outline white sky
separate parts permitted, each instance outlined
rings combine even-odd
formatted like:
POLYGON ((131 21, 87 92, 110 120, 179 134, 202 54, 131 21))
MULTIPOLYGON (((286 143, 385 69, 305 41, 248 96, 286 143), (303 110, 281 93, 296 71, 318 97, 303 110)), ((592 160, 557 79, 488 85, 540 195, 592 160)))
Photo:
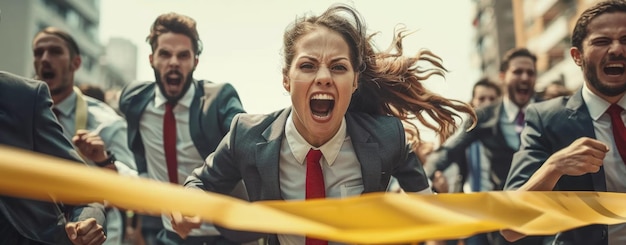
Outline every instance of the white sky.
POLYGON ((377 47, 383 49, 389 45, 396 24, 404 24, 407 28, 416 31, 404 41, 405 54, 413 55, 421 48, 428 48, 443 58, 444 64, 450 71, 445 80, 438 78, 431 78, 424 83, 426 87, 444 96, 467 101, 471 95, 471 87, 478 78, 479 74, 476 68, 470 67, 471 41, 473 37, 472 24, 473 3, 469 0, 363 0, 359 1, 329 0, 304 1, 298 0, 266 0, 260 1, 242 0, 101 0, 101 39, 104 44, 111 37, 120 37, 128 39, 138 46, 138 80, 154 80, 154 76, 149 64, 148 57, 150 49, 144 38, 149 34, 150 25, 159 14, 173 11, 190 16, 197 21, 200 37, 204 44, 204 50, 200 57, 200 62, 193 76, 197 79, 206 79, 216 82, 228 82, 234 85, 238 92, 245 108, 249 113, 268 113, 287 106, 291 103, 281 84, 282 57, 280 53, 284 29, 296 18, 308 13, 318 14, 334 3, 343 2, 355 6, 365 20, 370 32, 381 32, 375 40, 377 47))

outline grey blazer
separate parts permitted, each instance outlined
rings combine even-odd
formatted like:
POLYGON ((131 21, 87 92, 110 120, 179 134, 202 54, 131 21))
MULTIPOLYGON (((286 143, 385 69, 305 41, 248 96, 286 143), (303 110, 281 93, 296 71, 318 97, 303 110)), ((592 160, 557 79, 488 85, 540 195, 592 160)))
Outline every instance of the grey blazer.
POLYGON ((481 141, 484 147, 482 148, 483 152, 491 162, 490 179, 494 186, 494 190, 502 190, 509 170, 512 157, 516 150, 509 146, 502 132, 499 122, 500 117, 503 112, 503 102, 499 102, 476 110, 477 118, 477 124, 475 128, 469 131, 464 131, 469 127, 471 122, 468 119, 463 126, 439 148, 428 156, 425 166, 428 175, 432 177, 436 170, 442 171, 448 167, 453 163, 458 163, 464 178, 466 177, 467 170, 466 157, 466 151, 471 144, 476 141, 481 141))
MULTIPOLYGON (((81 160, 71 143, 63 134, 62 129, 51 110, 52 102, 48 88, 45 83, 20 77, 6 72, 0 72, 0 144, 19 148, 75 161, 80 164, 81 160)), ((4 196, 0 196, 0 237, 2 241, 11 244, 41 244, 42 242, 50 244, 72 244, 66 236, 64 215, 59 205, 49 202, 45 202, 22 199, 4 196)), ((105 227, 105 216, 104 207, 100 204, 90 204, 83 206, 66 208, 72 221, 77 221, 92 217, 97 219, 98 223, 105 227)))
MULTIPOLYGON (((585 137, 596 138, 592 119, 582 97, 582 90, 578 90, 572 97, 562 97, 529 106, 526 113, 526 126, 522 133, 522 143, 519 150, 514 156, 510 173, 506 182, 506 190, 512 190, 521 187, 540 166, 554 153, 568 146, 578 138, 585 137)), ((556 234, 555 244, 608 245, 608 227, 604 225, 591 225, 556 234)), ((580 176, 564 176, 558 181, 554 190, 563 191, 606 191, 605 175, 603 167, 596 173, 591 173, 580 176)))
MULTIPOLYGON (((201 167, 196 169, 186 181, 186 186, 224 194, 228 194, 239 181, 243 179, 250 201, 269 200, 282 200, 279 182, 279 161, 281 144, 284 137, 284 127, 292 108, 287 108, 268 115, 258 115, 240 114, 236 116, 232 124, 230 131, 217 148, 215 152, 208 157, 206 163, 201 167)), ((416 192, 429 187, 428 182, 422 167, 416 156, 410 149, 406 142, 403 126, 397 118, 389 116, 372 116, 368 114, 349 112, 345 115, 347 127, 347 134, 351 137, 358 160, 361 164, 361 169, 364 187, 364 193, 385 191, 392 175, 394 176, 405 191, 416 192)), ((223 235, 229 237, 223 231, 223 235)), ((274 240, 270 237, 270 243, 274 240)))
MULTIPOLYGON (((198 81, 194 80, 192 86, 195 86, 195 94, 190 109, 190 118, 189 123, 191 136, 195 146, 203 158, 207 157, 210 153, 214 151, 222 137, 228 132, 231 122, 236 114, 244 112, 242 104, 236 91, 232 85, 226 83, 218 84, 202 80, 198 81)), ((139 129, 139 124, 142 114, 149 102, 153 100, 155 94, 156 82, 141 82, 130 84, 124 88, 121 94, 119 104, 120 110, 124 115, 128 123, 128 144, 134 155, 137 166, 138 173, 145 173, 147 170, 145 155, 145 151, 139 129)))

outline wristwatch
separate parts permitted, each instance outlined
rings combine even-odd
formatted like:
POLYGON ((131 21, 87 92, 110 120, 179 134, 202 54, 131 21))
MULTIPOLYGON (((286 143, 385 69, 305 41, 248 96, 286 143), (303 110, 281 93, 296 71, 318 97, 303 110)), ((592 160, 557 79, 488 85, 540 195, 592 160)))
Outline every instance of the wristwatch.
POLYGON ((104 167, 111 164, 115 164, 113 163, 117 160, 116 159, 113 153, 109 151, 106 151, 108 158, 101 162, 93 162, 99 167, 104 167))

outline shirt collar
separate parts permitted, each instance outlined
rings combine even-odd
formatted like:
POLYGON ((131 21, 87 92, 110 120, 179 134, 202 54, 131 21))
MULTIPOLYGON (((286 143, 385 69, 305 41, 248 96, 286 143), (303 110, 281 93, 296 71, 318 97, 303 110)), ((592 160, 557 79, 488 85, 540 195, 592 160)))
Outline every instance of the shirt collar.
MULTIPOLYGON (((506 116, 509 122, 514 122, 516 119, 519 112, 520 108, 510 100, 508 96, 504 96, 503 100, 503 105, 506 116)), ((523 107, 521 109, 524 113, 526 109, 529 104, 534 103, 534 98, 530 98, 532 99, 523 107)))
MULTIPOLYGON (((592 92, 588 87, 586 83, 583 84, 582 95, 583 99, 589 111, 591 118, 596 121, 604 114, 611 104, 602 98, 592 92)), ((623 96, 616 104, 626 109, 626 96, 623 96)))
MULTIPOLYGON (((190 108, 191 103, 192 103, 195 92, 195 87, 193 83, 193 81, 190 82, 192 83, 189 88, 183 96, 178 100, 177 104, 183 106, 187 108, 190 108)), ((162 106, 167 102, 167 98, 162 93, 160 88, 156 84, 155 92, 155 96, 154 100, 155 108, 158 108, 162 106)))
POLYGON ((76 93, 72 90, 69 96, 67 97, 62 101, 56 104, 54 104, 53 108, 57 109, 61 115, 65 116, 69 116, 75 108, 76 104, 75 102, 76 100, 76 93))
POLYGON ((342 145, 347 135, 345 118, 343 118, 338 132, 326 143, 318 148, 311 146, 300 134, 295 127, 292 116, 293 114, 293 110, 288 117, 285 127, 285 132, 288 145, 295 158, 299 163, 304 164, 306 156, 310 148, 320 150, 322 153, 324 158, 329 166, 332 166, 340 151, 342 145))

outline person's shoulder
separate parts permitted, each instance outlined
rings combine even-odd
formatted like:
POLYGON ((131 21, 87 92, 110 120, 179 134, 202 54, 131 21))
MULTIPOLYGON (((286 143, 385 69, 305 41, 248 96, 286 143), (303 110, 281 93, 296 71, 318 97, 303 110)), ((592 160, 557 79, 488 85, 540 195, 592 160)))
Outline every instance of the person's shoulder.
POLYGON ((249 126, 256 125, 265 125, 270 124, 278 118, 284 113, 287 113, 286 108, 280 110, 265 114, 258 114, 240 113, 236 115, 234 121, 236 120, 238 124, 251 125, 249 126))
POLYGON ((13 89, 34 90, 41 86, 45 86, 45 82, 37 80, 20 76, 9 72, 0 71, 0 84, 3 86, 10 87, 13 89))
POLYGON ((346 113, 346 120, 351 124, 358 124, 365 128, 370 128, 374 129, 381 128, 393 127, 395 125, 400 125, 401 127, 401 122, 398 118, 391 115, 382 115, 372 114, 360 112, 352 112, 350 111, 346 113))
POLYGON ((89 96, 83 96, 87 104, 88 113, 92 115, 97 121, 101 122, 109 122, 109 123, 117 121, 123 121, 124 119, 110 106, 104 102, 89 96))
POLYGON ((132 96, 136 94, 145 89, 155 85, 157 83, 154 81, 134 81, 125 85, 120 96, 123 97, 127 97, 132 96))
POLYGON ((562 114, 567 112, 567 104, 572 97, 570 96, 564 96, 562 97, 558 97, 547 100, 542 101, 533 103, 528 106, 531 111, 535 111, 543 118, 548 119, 554 117, 560 117, 562 114))

